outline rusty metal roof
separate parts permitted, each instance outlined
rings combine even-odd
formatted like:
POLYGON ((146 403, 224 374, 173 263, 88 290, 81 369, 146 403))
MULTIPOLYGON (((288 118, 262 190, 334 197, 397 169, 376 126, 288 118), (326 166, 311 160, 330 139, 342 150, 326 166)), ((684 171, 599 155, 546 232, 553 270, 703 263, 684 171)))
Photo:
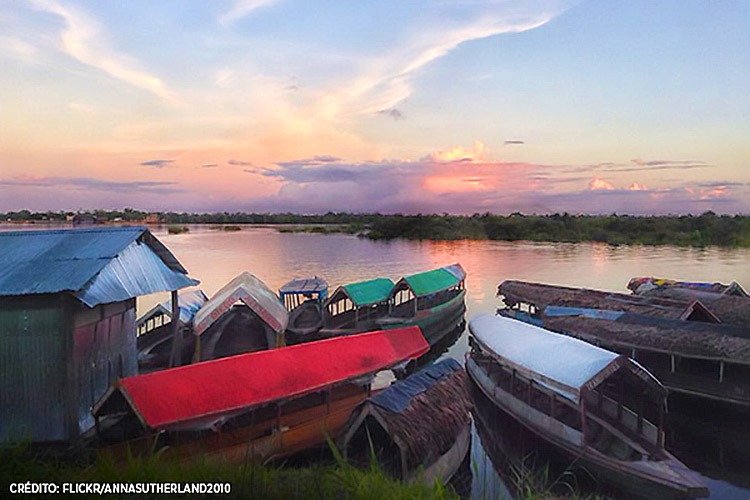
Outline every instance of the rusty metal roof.
POLYGON ((199 283, 185 276, 187 272, 170 252, 144 227, 98 227, 98 228, 0 232, 0 296, 16 296, 20 295, 71 292, 89 306, 118 301, 137 296, 162 291, 174 290, 199 283))

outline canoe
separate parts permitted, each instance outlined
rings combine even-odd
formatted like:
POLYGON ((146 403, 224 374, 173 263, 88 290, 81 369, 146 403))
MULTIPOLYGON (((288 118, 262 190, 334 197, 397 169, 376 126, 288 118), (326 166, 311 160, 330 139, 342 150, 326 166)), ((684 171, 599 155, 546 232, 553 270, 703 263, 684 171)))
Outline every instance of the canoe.
POLYGON ((708 497, 709 491, 701 478, 664 449, 663 424, 667 392, 659 382, 641 366, 628 358, 573 338, 515 320, 491 315, 479 315, 469 322, 472 349, 467 358, 466 369, 474 383, 499 408, 535 434, 582 464, 594 474, 633 493, 650 498, 693 498, 708 497))

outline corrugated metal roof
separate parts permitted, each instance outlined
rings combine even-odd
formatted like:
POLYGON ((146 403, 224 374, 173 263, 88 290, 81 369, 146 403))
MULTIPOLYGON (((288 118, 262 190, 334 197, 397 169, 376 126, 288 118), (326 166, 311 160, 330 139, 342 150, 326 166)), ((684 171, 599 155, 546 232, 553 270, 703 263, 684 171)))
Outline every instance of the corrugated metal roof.
POLYGON ((69 292, 77 292, 79 299, 91 306, 98 304, 123 300, 139 295, 182 288, 197 283, 186 276, 186 271, 169 251, 144 227, 103 227, 99 228, 1 232, 0 240, 0 296, 69 292))
POLYGON ((287 327, 289 313, 274 292, 262 281, 248 272, 243 272, 224 286, 207 302, 200 309, 195 315, 194 324, 194 333, 199 336, 205 331, 237 302, 241 301, 246 305, 277 333, 283 332, 287 327))
POLYGON ((322 278, 317 277, 309 278, 295 279, 288 282, 280 288, 280 295, 300 293, 317 293, 326 291, 328 287, 328 283, 322 278))
MULTIPOLYGON (((208 299, 208 298, 202 290, 198 289, 179 293, 178 297, 179 317, 179 321, 183 324, 187 324, 193 321, 194 316, 197 312, 208 299)), ((139 327, 152 318, 158 316, 163 315, 172 316, 171 303, 171 298, 151 308, 137 320, 137 326, 139 327)))
POLYGON ((371 280, 357 283, 347 284, 342 287, 346 292, 349 297, 356 306, 372 305, 383 301, 387 299, 394 285, 393 281, 387 278, 377 278, 371 280))

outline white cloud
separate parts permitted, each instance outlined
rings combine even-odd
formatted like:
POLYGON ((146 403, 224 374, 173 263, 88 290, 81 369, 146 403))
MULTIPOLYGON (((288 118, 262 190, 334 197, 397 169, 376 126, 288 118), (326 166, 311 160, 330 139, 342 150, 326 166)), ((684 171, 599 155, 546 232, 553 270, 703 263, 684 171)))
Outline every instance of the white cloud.
POLYGON ((247 15, 253 11, 263 7, 267 7, 277 3, 278 0, 235 0, 229 10, 220 15, 218 19, 221 24, 229 24, 247 15))
POLYGON ((60 4, 54 0, 33 0, 33 4, 40 10, 59 16, 65 21, 65 27, 61 32, 62 50, 82 63, 96 68, 120 80, 148 91, 173 104, 181 104, 177 98, 158 77, 137 68, 137 63, 130 58, 108 47, 97 22, 85 13, 60 4))

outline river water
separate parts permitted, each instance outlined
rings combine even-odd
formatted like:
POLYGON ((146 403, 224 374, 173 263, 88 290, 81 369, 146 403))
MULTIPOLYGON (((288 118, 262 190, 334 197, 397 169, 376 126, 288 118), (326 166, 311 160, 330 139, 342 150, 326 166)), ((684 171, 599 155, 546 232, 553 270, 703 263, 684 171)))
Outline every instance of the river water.
MULTIPOLYGON (((499 304, 495 292, 498 284, 507 278, 627 292, 626 283, 633 276, 659 276, 698 281, 737 282, 750 288, 750 249, 697 249, 670 247, 613 246, 591 243, 578 244, 480 241, 428 242, 403 241, 379 242, 342 234, 281 233, 270 227, 244 227, 242 231, 217 231, 204 226, 190 226, 190 233, 168 235, 165 228, 155 228, 155 232, 176 256, 209 296, 242 271, 250 271, 275 290, 294 277, 321 276, 328 281, 332 290, 336 285, 378 277, 389 277, 395 280, 401 276, 458 262, 467 270, 467 320, 479 313, 494 313, 499 304)), ((703 475, 712 491, 711 498, 730 499, 750 498, 750 448, 743 444, 750 441, 746 415, 715 419, 711 407, 702 408, 694 402, 681 403, 685 411, 668 432, 668 446, 678 457, 703 475)), ((471 454, 464 473, 463 491, 474 499, 511 498, 513 478, 504 465, 510 452, 496 442, 521 435, 510 423, 497 429, 475 428, 471 454)), ((546 451, 524 441, 520 451, 525 462, 546 463, 546 451)), ((463 333, 444 354, 462 362, 468 347, 467 335, 463 333)), ((165 300, 165 295, 139 298, 139 311, 145 311, 159 300, 165 300)))

